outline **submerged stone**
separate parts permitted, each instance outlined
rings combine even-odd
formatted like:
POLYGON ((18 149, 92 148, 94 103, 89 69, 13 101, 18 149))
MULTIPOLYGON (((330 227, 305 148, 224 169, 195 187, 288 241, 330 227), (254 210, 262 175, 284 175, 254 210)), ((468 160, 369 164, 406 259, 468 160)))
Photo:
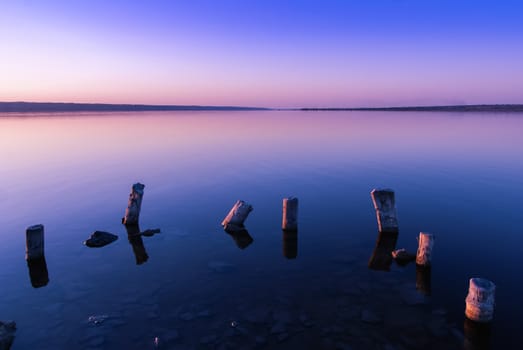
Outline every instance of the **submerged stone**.
POLYGON ((118 236, 107 232, 101 231, 95 231, 90 237, 90 238, 83 242, 85 246, 92 247, 102 247, 111 243, 117 240, 118 236))

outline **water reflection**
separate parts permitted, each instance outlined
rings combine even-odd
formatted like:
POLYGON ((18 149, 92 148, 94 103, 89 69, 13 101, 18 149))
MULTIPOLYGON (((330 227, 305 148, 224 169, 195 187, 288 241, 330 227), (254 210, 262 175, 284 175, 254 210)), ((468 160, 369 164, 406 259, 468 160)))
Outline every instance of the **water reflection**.
POLYGON ((225 230, 226 233, 232 237, 239 249, 244 249, 253 243, 253 239, 245 228, 240 229, 230 230, 225 230))
POLYGON ((464 326, 464 350, 486 350, 490 349, 491 324, 487 323, 483 323, 475 322, 466 318, 465 317, 464 326))
POLYGON ((46 261, 44 256, 40 258, 32 259, 27 260, 27 262, 31 284, 34 288, 38 288, 43 287, 47 285, 49 281, 48 271, 46 261))
POLYGON ((292 232, 284 230, 283 231, 282 241, 283 251, 283 255, 288 259, 294 259, 297 257, 298 247, 298 240, 297 236, 298 236, 297 232, 292 232))
POLYGON ((141 232, 138 224, 134 225, 124 225, 127 231, 128 237, 129 242, 132 246, 133 251, 136 258, 136 265, 140 265, 146 262, 149 257, 145 249, 142 238, 141 232))
POLYGON ((397 241, 398 236, 398 232, 379 232, 378 235, 377 242, 368 264, 369 268, 375 270, 389 271, 392 261, 392 257, 391 252, 395 249, 397 241))
POLYGON ((422 293, 423 294, 429 296, 431 295, 431 267, 426 267, 417 265, 416 268, 416 289, 422 293))

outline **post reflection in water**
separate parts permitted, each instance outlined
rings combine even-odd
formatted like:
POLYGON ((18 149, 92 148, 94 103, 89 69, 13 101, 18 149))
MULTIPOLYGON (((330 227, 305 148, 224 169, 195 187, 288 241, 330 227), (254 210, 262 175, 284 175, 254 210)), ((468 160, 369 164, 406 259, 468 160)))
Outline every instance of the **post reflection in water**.
POLYGON ((464 325, 464 350, 489 350, 490 348, 491 325, 488 323, 481 323, 470 320, 467 318, 465 318, 464 325))
POLYGON ((369 268, 375 270, 389 271, 392 261, 392 257, 391 252, 395 249, 397 241, 398 236, 398 232, 379 232, 375 248, 372 254, 368 264, 369 268))
POLYGON ((31 283, 34 288, 38 288, 43 287, 47 285, 49 281, 48 271, 46 261, 44 256, 40 258, 32 259, 27 260, 27 264, 28 266, 30 279, 31 283))
POLYGON ((127 231, 129 243, 131 244, 136 258, 136 265, 140 265, 146 262, 149 257, 145 249, 142 238, 140 230, 139 225, 125 225, 127 231))
POLYGON ((298 247, 297 231, 287 231, 283 230, 282 242, 283 250, 283 255, 288 259, 294 259, 297 257, 298 247))
POLYGON ((423 294, 429 296, 431 295, 431 267, 429 266, 426 267, 417 265, 416 268, 416 289, 422 293, 423 294))
POLYGON ((226 233, 232 237, 239 249, 244 249, 253 243, 253 239, 245 228, 241 228, 239 229, 229 230, 225 230, 226 233))

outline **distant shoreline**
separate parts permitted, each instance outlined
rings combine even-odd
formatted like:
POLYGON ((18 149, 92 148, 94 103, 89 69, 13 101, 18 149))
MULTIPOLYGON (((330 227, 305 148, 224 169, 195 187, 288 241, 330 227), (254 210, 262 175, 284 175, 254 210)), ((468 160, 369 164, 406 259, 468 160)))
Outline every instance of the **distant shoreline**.
POLYGON ((296 110, 305 111, 372 111, 409 112, 414 111, 441 112, 523 112, 523 104, 493 104, 495 105, 486 104, 484 105, 460 105, 438 106, 417 106, 395 107, 372 107, 350 108, 301 108, 296 110))
POLYGON ((103 112, 152 111, 234 111, 269 110, 268 108, 248 107, 224 106, 209 106, 187 105, 155 105, 133 104, 114 104, 92 103, 75 103, 31 102, 0 102, 0 112, 16 112, 18 113, 31 112, 35 113, 40 112, 103 112))
POLYGON ((114 104, 92 103, 66 103, 44 102, 0 102, 0 112, 23 113, 78 112, 120 112, 143 111, 268 111, 272 110, 279 111, 368 111, 403 112, 412 112, 416 111, 420 112, 523 112, 523 104, 493 104, 471 105, 424 106, 384 107, 358 107, 336 108, 273 108, 226 106, 175 105, 155 105, 133 104, 114 104))

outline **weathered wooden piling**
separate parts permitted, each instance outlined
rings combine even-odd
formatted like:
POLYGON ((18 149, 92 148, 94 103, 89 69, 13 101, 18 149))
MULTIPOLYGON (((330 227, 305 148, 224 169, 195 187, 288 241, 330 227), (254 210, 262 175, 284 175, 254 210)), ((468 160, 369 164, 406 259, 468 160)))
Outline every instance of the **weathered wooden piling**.
POLYGON ((297 257, 298 247, 298 236, 297 231, 289 231, 283 230, 282 244, 283 248, 283 256, 287 258, 288 259, 294 259, 297 257))
POLYGON ((466 304, 465 314, 467 318, 473 321, 483 323, 490 322, 493 317, 495 301, 495 284, 487 279, 481 278, 471 278, 469 281, 469 287, 468 294, 465 300, 466 304))
POLYGON ((142 199, 143 199, 144 189, 145 185, 138 183, 133 184, 129 197, 128 204, 126 209, 124 218, 122 219, 122 223, 127 225, 128 224, 133 225, 138 224, 141 207, 142 199))
POLYGON ((389 271, 392 263, 392 251, 395 249, 398 237, 398 233, 390 232, 379 232, 375 247, 368 264, 368 267, 373 270, 389 271))
POLYGON ((371 195, 374 207, 376 211, 379 232, 398 232, 398 228, 397 213, 395 203, 395 195, 393 190, 389 189, 374 189, 371 191, 371 195))
POLYGON ((418 248, 416 256, 416 264, 422 266, 430 266, 432 257, 432 250, 434 245, 435 237, 432 233, 420 232, 418 239, 418 248))
POLYGON ((42 224, 38 224, 28 227, 26 230, 26 250, 25 259, 28 260, 36 259, 44 257, 44 227, 42 224))
POLYGON ((233 231, 242 229, 244 225, 244 222, 249 214, 253 209, 251 205, 247 203, 242 200, 238 200, 234 205, 230 211, 221 224, 226 231, 233 231))
POLYGON ((47 266, 46 261, 44 256, 39 258, 27 260, 27 262, 31 284, 34 288, 38 288, 46 286, 49 282, 49 278, 47 266))
POLYGON ((293 197, 283 198, 283 206, 282 229, 285 231, 297 231, 298 227, 297 223, 298 203, 298 198, 293 197))

